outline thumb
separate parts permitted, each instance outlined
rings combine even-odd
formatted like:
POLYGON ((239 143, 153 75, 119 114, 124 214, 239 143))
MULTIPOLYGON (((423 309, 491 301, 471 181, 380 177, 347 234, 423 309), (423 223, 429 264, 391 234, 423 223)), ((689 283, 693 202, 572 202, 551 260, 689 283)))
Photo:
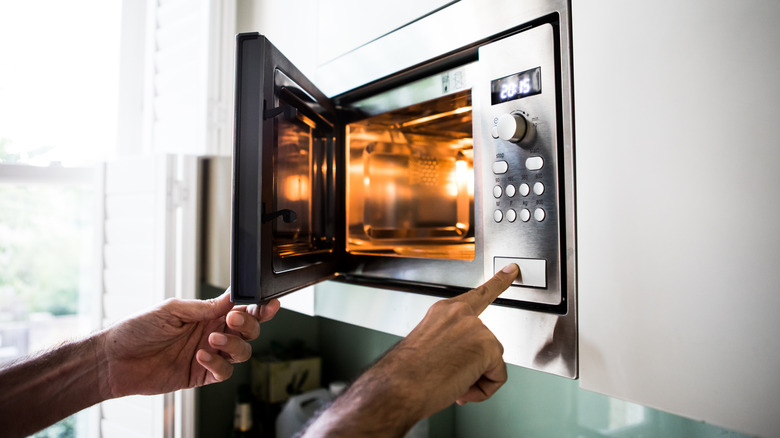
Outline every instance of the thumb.
POLYGON ((192 321, 212 320, 226 315, 234 306, 230 299, 230 291, 229 289, 216 298, 205 300, 184 300, 179 302, 180 306, 177 311, 183 320, 192 321))

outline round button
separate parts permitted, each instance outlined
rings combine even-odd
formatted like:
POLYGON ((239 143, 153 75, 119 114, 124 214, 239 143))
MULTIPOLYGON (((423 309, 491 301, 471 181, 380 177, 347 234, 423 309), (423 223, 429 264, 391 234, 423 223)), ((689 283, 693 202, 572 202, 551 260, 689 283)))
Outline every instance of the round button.
POLYGON ((545 219, 546 215, 545 211, 541 208, 537 208, 534 212, 534 219, 539 222, 543 221, 545 219))
POLYGON ((527 209, 522 209, 520 213, 520 218, 523 222, 527 222, 529 221, 531 216, 531 212, 527 209))
POLYGON ((540 182, 536 182, 533 187, 533 190, 536 195, 541 195, 544 193, 545 189, 544 185, 540 182))
POLYGON ((508 197, 514 197, 516 193, 516 189, 515 186, 510 184, 506 186, 505 192, 508 197))
POLYGON ((526 119, 522 115, 516 114, 504 114, 499 118, 497 126, 498 137, 503 140, 514 142, 516 143, 522 140, 526 133, 527 127, 526 119))
POLYGON ((527 196, 530 192, 530 188, 528 184, 524 183, 519 186, 519 192, 521 195, 522 196, 527 196))
POLYGON ((499 223, 500 222, 503 220, 503 214, 501 210, 495 210, 494 213, 494 218, 495 222, 499 223))
POLYGON ((507 220, 511 223, 516 221, 515 220, 517 219, 517 214, 515 210, 513 209, 509 209, 507 212, 506 216, 507 220))
POLYGON ((497 185, 493 187, 493 194, 495 198, 499 198, 501 197, 503 192, 501 186, 497 185))

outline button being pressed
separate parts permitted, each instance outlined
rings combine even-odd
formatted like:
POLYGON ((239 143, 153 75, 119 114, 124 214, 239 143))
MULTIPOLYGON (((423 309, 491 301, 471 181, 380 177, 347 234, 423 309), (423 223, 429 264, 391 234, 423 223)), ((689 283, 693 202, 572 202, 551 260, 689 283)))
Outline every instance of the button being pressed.
POLYGON ((518 265, 520 269, 520 273, 512 285, 517 286, 522 286, 539 287, 543 288, 547 287, 546 278, 546 260, 540 259, 508 258, 510 257, 494 257, 494 274, 510 263, 514 263, 518 265))

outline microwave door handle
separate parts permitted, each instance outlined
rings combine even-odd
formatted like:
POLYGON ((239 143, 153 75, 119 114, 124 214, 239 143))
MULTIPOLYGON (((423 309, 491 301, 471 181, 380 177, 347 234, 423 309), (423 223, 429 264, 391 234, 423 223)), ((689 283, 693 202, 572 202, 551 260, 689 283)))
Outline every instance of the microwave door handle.
POLYGON ((281 106, 270 109, 264 111, 263 117, 265 120, 274 118, 279 115, 283 114, 286 119, 291 119, 297 116, 298 110, 294 106, 290 105, 281 105, 281 106))
POLYGON ((262 216, 262 223, 264 224, 272 221, 278 218, 278 217, 282 217, 283 222, 288 223, 292 223, 297 219, 297 215, 295 211, 288 209, 284 209, 270 213, 264 213, 262 216))

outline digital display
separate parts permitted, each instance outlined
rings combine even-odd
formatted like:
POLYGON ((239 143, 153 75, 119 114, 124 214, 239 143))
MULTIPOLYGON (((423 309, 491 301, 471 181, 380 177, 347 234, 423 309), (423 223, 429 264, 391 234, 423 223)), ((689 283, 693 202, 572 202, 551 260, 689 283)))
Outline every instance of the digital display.
POLYGON ((500 103, 518 99, 541 93, 541 66, 533 69, 528 70, 491 81, 491 104, 494 105, 500 103))

